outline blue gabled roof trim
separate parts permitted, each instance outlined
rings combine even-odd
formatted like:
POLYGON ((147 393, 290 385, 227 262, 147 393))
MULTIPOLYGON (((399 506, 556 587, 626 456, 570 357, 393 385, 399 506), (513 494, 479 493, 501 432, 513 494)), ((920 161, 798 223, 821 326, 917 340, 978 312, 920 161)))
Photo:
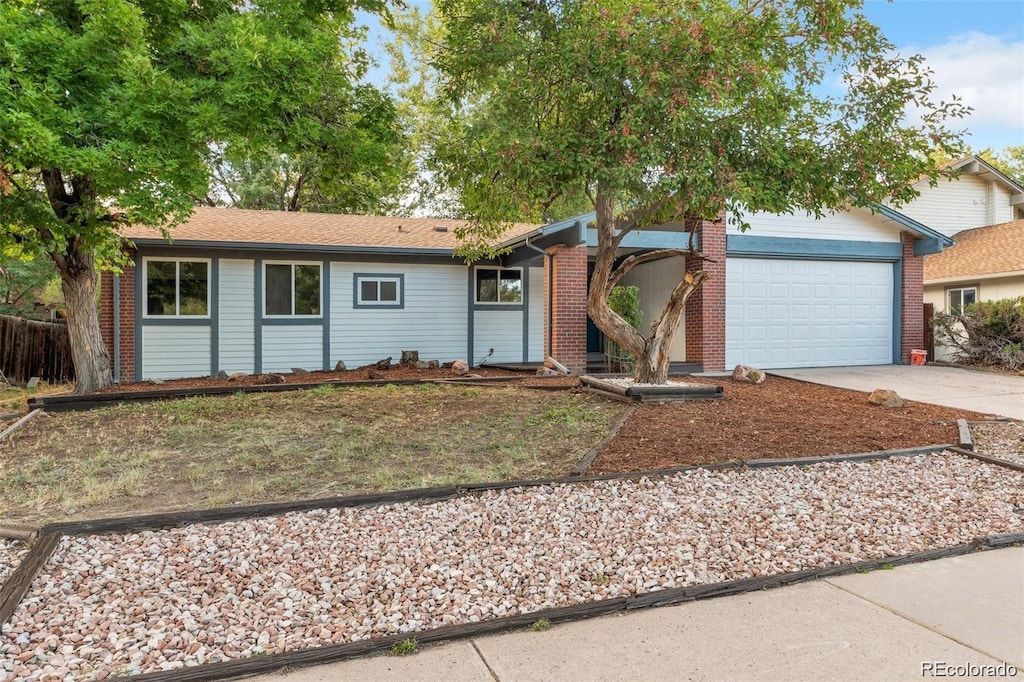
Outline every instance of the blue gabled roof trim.
POLYGON ((926 240, 932 240, 937 242, 940 246, 939 250, 945 247, 951 246, 955 243, 953 239, 887 206, 877 203, 872 203, 868 207, 872 212, 879 213, 886 217, 899 223, 905 227, 910 231, 920 236, 926 240))

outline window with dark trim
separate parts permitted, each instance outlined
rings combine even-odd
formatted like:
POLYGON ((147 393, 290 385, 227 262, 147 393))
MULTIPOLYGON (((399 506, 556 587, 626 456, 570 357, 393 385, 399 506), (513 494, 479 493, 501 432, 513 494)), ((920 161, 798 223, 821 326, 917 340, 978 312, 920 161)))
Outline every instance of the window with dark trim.
POLYGON ((491 304, 522 304, 522 269, 511 269, 479 267, 476 271, 476 303, 491 304))
POLYGON ((282 316, 321 316, 321 263, 264 263, 264 312, 267 317, 282 316))
POLYGON ((209 261, 145 259, 145 317, 205 317, 209 315, 209 261))
POLYGON ((977 301, 977 286, 965 287, 947 289, 947 311, 951 313, 959 313, 965 307, 977 301))
POLYGON ((355 274, 355 307, 403 307, 403 275, 355 274))

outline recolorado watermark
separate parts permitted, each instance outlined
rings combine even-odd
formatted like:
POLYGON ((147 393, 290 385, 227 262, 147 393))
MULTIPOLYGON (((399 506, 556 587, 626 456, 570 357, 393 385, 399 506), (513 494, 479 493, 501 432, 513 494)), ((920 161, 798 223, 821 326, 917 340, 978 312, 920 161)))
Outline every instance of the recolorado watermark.
POLYGON ((921 666, 921 677, 1015 677, 1019 674, 1015 666, 1007 663, 993 664, 976 664, 972 663, 954 664, 943 661, 922 661, 921 666))

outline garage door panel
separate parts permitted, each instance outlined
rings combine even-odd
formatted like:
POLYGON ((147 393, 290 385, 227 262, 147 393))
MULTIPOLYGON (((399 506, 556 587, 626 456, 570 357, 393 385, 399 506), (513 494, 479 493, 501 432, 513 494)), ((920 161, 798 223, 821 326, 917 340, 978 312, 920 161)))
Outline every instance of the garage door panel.
POLYGON ((769 368, 891 363, 892 356, 893 264, 867 262, 729 258, 727 262, 726 361, 728 366, 743 363, 769 368))

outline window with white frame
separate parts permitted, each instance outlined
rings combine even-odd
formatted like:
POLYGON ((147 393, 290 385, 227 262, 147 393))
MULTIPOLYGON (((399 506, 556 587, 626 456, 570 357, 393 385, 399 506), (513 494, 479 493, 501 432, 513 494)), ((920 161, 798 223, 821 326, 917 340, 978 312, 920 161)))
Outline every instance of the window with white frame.
POLYGON ((476 303, 491 304, 522 304, 522 269, 515 269, 479 267, 476 270, 476 303))
POLYGON ((146 258, 144 261, 145 317, 207 317, 209 313, 209 282, 210 260, 187 260, 146 258))
POLYGON ((965 287, 947 289, 947 311, 951 313, 961 312, 963 308, 977 301, 977 286, 965 287))
POLYGON ((269 317, 292 316, 321 316, 321 263, 281 263, 269 262, 264 264, 264 314, 269 317))
POLYGON ((355 274, 355 307, 403 307, 403 275, 364 274, 355 274))

